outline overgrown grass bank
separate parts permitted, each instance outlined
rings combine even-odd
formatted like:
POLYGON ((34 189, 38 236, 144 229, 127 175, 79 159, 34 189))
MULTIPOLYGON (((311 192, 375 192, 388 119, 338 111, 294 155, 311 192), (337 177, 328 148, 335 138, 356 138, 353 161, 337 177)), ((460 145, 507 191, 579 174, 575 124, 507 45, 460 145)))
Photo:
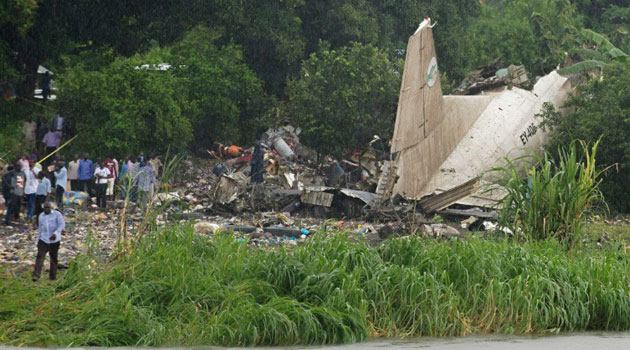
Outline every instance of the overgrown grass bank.
POLYGON ((630 263, 627 255, 617 250, 587 251, 566 251, 557 243, 549 242, 517 244, 474 239, 444 243, 416 238, 401 238, 387 243, 376 249, 350 241, 341 234, 317 239, 302 246, 270 251, 250 248, 228 236, 216 236, 212 242, 195 235, 190 227, 173 227, 145 238, 135 251, 109 266, 95 268, 87 257, 75 260, 63 278, 57 284, 33 283, 26 278, 0 277, 0 343, 15 345, 100 345, 192 345, 203 344, 236 345, 322 344, 360 341, 372 336, 443 336, 493 332, 508 333, 585 330, 630 330, 630 263))

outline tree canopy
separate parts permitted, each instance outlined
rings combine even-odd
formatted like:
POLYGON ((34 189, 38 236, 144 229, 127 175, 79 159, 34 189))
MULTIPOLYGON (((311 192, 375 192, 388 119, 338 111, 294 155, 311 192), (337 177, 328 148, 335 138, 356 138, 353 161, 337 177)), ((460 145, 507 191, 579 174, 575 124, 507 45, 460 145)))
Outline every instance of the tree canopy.
POLYGON ((319 152, 325 154, 334 154, 348 148, 366 144, 374 135, 391 136, 396 114, 397 89, 400 85, 402 67, 392 64, 385 53, 370 45, 356 44, 337 50, 331 50, 328 46, 323 44, 319 51, 303 63, 299 78, 290 80, 287 87, 288 99, 284 113, 303 128, 303 140, 311 145, 319 152))
MULTIPOLYGON (((627 82, 616 75, 628 73, 622 68, 629 59, 618 52, 630 53, 629 16, 628 0, 317 0, 256 0, 234 1, 204 0, 158 0, 150 2, 138 0, 4 0, 0 5, 0 83, 3 90, 13 86, 18 99, 1 101, 4 113, 0 119, 7 127, 0 135, 4 140, 16 140, 21 119, 36 113, 63 113, 79 137, 75 146, 97 154, 161 150, 169 146, 189 150, 205 149, 214 140, 246 144, 260 136, 260 132, 274 122, 289 119, 304 131, 303 141, 323 154, 333 154, 364 144, 376 134, 384 138, 391 137, 407 40, 426 15, 433 19, 436 49, 445 91, 457 85, 467 72, 500 58, 504 64, 524 64, 532 76, 544 75, 559 66, 567 66, 580 61, 573 69, 606 66, 604 84, 613 84, 622 92, 627 82), (47 101, 44 108, 32 107, 42 103, 32 98, 40 77, 37 73, 37 65, 44 65, 55 73, 57 101, 47 101)), ((610 89, 601 98, 624 101, 624 97, 610 89)), ((578 107, 576 121, 586 117, 585 107, 578 107)), ((620 138, 610 138, 616 147, 623 147, 620 138)), ((0 154, 9 150, 6 142, 0 144, 0 154)), ((599 98, 591 85, 586 91, 599 98)), ((615 109, 592 113, 614 113, 615 109)))

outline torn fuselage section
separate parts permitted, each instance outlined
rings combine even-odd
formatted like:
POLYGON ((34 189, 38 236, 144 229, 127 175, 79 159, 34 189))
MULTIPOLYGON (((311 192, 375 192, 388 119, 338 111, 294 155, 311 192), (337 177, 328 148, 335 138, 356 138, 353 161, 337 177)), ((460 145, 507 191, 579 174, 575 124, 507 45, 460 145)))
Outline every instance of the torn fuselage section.
MULTIPOLYGON (((397 157, 396 167, 399 178, 392 193, 419 199, 429 195, 448 191, 479 177, 492 168, 503 164, 505 157, 514 158, 540 150, 548 140, 550 132, 538 128, 540 122, 535 115, 541 111, 544 103, 550 103, 559 109, 568 98, 572 90, 569 80, 553 72, 541 78, 532 86, 522 65, 497 70, 494 75, 486 75, 480 70, 478 81, 470 81, 459 88, 460 95, 442 96, 430 19, 426 19, 409 40, 391 150, 397 157), (477 91, 479 95, 467 95, 472 91, 477 91), (520 87, 530 87, 531 91, 520 87)), ((480 194, 471 193, 468 197, 471 205, 489 205, 501 197, 501 190, 480 194)))

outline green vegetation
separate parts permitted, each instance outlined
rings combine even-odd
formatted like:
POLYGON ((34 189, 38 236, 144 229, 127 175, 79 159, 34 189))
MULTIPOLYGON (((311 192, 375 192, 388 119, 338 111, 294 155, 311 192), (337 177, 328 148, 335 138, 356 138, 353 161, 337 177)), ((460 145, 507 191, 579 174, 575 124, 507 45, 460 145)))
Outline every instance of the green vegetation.
POLYGON ((490 1, 495 6, 483 6, 480 18, 471 25, 470 39, 472 43, 472 51, 469 55, 474 62, 473 66, 486 64, 497 58, 501 58, 505 65, 514 64, 523 64, 534 75, 544 75, 564 61, 564 52, 576 44, 575 37, 576 28, 580 27, 582 18, 570 1, 560 0, 508 1, 490 1))
POLYGON ((59 282, 33 286, 28 278, 0 277, 0 343, 19 345, 101 345, 193 345, 197 344, 240 345, 323 344, 359 341, 374 336, 441 336, 480 333, 523 333, 586 330, 630 330, 630 261, 625 253, 615 249, 593 250, 585 247, 567 252, 555 241, 522 243, 496 242, 475 238, 444 243, 412 237, 391 240, 376 249, 348 240, 344 234, 323 235, 301 246, 268 251, 251 248, 228 235, 216 235, 211 239, 193 234, 191 226, 169 228, 145 237, 134 251, 109 264, 95 263, 87 256, 75 260, 59 282))
POLYGON ((596 48, 580 48, 572 50, 572 54, 579 56, 584 60, 567 67, 558 70, 558 74, 566 75, 577 74, 597 70, 603 72, 605 66, 613 61, 622 62, 627 60, 628 54, 619 49, 604 36, 589 29, 582 29, 580 35, 590 42, 596 48))
POLYGON ((596 241, 608 238, 612 240, 626 243, 630 242, 630 225, 626 219, 609 219, 605 221, 600 218, 595 218, 597 219, 590 222, 585 223, 583 230, 585 234, 585 239, 596 241))
MULTIPOLYGON (((435 40, 443 87, 447 90, 457 86, 467 72, 500 57, 504 64, 524 64, 533 76, 546 74, 557 66, 587 60, 571 67, 575 70, 598 68, 623 52, 630 52, 629 13, 625 0, 428 0, 410 1, 342 0, 338 1, 268 0, 229 2, 205 0, 137 2, 117 1, 8 0, 0 8, 0 85, 12 84, 20 98, 15 104, 31 99, 39 78, 37 68, 41 63, 55 72, 58 101, 46 103, 49 108, 38 110, 49 115, 53 109, 65 115, 70 128, 82 135, 66 152, 78 150, 96 154, 163 151, 168 147, 198 151, 215 141, 248 144, 270 125, 289 118, 305 131, 304 143, 322 153, 336 153, 350 144, 355 148, 376 132, 386 139, 393 126, 401 72, 407 40, 426 15, 433 19, 435 40), (135 66, 169 64, 169 70, 134 70, 135 66)), ((22 114, 10 114, 6 118, 17 122, 27 116, 22 114)), ((0 144, 0 152, 12 152, 0 144)))
POLYGON ((20 104, 10 100, 5 100, 0 97, 0 110, 3 111, 0 115, 0 139, 0 157, 7 161, 11 161, 13 156, 16 154, 24 151, 23 144, 23 139, 24 135, 23 130, 23 124, 26 118, 14 118, 17 116, 26 116, 31 115, 37 111, 37 109, 30 105, 20 104))
POLYGON ((387 137, 392 134, 396 115, 396 103, 401 76, 397 72, 401 69, 402 63, 398 65, 398 71, 388 59, 387 55, 370 45, 354 44, 350 47, 336 51, 323 48, 303 63, 299 79, 289 81, 287 88, 288 100, 284 114, 291 116, 295 123, 302 126, 304 142, 313 145, 316 150, 323 154, 334 154, 345 149, 365 144, 376 134, 387 137))
POLYGON ((146 53, 127 58, 116 58, 109 52, 101 53, 100 58, 110 57, 114 60, 97 66, 90 61, 74 58, 78 62, 65 71, 58 83, 61 92, 57 106, 72 116, 76 124, 76 131, 82 135, 93 135, 78 139, 73 146, 79 149, 95 150, 94 154, 104 156, 108 151, 126 155, 139 149, 147 151, 165 151, 168 146, 178 150, 185 149, 192 141, 199 147, 208 147, 214 139, 238 142, 251 142, 256 135, 257 122, 251 118, 262 106, 262 83, 243 62, 242 49, 234 45, 216 46, 218 35, 204 27, 196 27, 178 44, 164 48, 157 47, 146 53))
POLYGON ((507 192, 506 196, 498 203, 501 208, 499 221, 505 227, 527 239, 545 240, 552 237, 571 246, 582 233, 582 227, 586 219, 586 214, 595 205, 604 202, 598 187, 602 172, 596 169, 597 140, 590 150, 584 142, 580 143, 582 149, 577 149, 576 142, 572 142, 568 151, 562 148, 558 150, 558 158, 556 162, 546 151, 542 157, 536 154, 512 161, 507 159, 507 166, 492 170, 498 173, 499 179, 494 183, 503 187, 507 192), (584 154, 584 159, 579 158, 580 151, 584 154))
POLYGON ((629 212, 630 204, 627 199, 630 192, 630 141, 627 136, 630 132, 630 122, 627 118, 630 114, 630 62, 619 62, 608 65, 604 73, 604 79, 595 79, 580 87, 581 93, 570 100, 567 105, 576 110, 566 117, 562 117, 556 112, 552 110, 546 110, 543 114, 544 122, 554 128, 554 140, 549 146, 550 152, 562 145, 566 145, 576 139, 583 140, 591 144, 601 138, 601 143, 598 150, 598 164, 602 167, 613 167, 602 176, 601 190, 612 211, 629 212))

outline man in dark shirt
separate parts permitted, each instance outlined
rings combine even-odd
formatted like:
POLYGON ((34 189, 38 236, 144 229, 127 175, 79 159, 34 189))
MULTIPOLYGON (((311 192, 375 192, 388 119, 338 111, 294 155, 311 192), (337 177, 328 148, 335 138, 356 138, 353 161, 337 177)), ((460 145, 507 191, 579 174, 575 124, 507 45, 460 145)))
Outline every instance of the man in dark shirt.
POLYGON ((21 199, 24 195, 24 190, 26 179, 25 173, 21 171, 19 161, 16 161, 14 165, 14 170, 6 175, 4 181, 6 180, 8 184, 9 194, 9 199, 7 202, 7 209, 5 219, 5 224, 10 226, 10 220, 12 215, 18 217, 19 217, 20 206, 21 204, 21 199))

